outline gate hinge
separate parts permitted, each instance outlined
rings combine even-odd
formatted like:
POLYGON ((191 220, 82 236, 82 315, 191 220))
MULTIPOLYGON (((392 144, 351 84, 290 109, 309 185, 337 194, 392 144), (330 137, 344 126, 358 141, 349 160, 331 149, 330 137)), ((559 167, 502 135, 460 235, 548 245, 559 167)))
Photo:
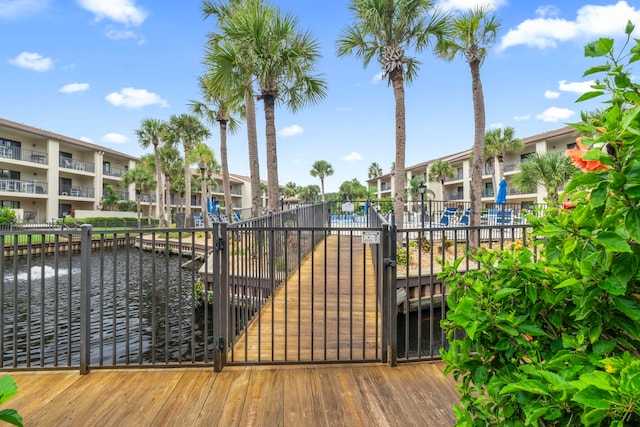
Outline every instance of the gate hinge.
POLYGON ((218 251, 224 250, 224 239, 222 238, 217 238, 214 243, 214 248, 217 252, 218 251))
POLYGON ((388 258, 384 258, 383 263, 384 267, 396 267, 396 260, 394 259, 388 258))

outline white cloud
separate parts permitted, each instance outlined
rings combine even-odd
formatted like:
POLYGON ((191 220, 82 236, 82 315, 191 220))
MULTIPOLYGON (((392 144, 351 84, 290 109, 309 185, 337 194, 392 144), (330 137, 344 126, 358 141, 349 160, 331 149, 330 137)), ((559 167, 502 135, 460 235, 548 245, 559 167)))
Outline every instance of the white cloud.
POLYGON ((92 143, 93 143, 93 140, 92 139, 88 137, 83 136, 79 138, 81 140, 85 142, 92 143))
POLYGON ((134 0, 78 0, 78 3, 82 8, 94 14, 95 21, 100 21, 104 19, 108 19, 128 26, 130 25, 135 26, 142 24, 148 15, 146 11, 136 6, 134 0))
POLYGON ((375 85, 379 84, 382 80, 383 74, 383 72, 379 72, 372 77, 371 82, 371 83, 375 85))
POLYGON ((515 115, 514 120, 519 121, 525 121, 530 120, 531 116, 530 114, 526 115, 516 116, 515 115))
POLYGON ((288 127, 283 128, 277 133, 283 137, 287 137, 294 136, 302 134, 304 130, 301 126, 297 125, 292 125, 288 127))
POLYGON ((146 43, 144 37, 133 31, 129 30, 120 30, 112 26, 108 26, 105 31, 106 37, 112 40, 125 40, 129 39, 138 40, 139 45, 146 43))
POLYGON ((0 18, 14 18, 19 16, 44 10, 49 5, 49 0, 2 0, 0 3, 0 18))
POLYGON ((128 137, 121 134, 115 133, 108 133, 101 138, 101 141, 105 143, 122 144, 128 141, 129 139, 128 137))
POLYGON ((108 102, 115 106, 123 106, 129 108, 140 108, 148 105, 152 105, 156 104, 162 107, 168 107, 169 105, 166 100, 162 99, 159 95, 149 92, 145 89, 128 88, 124 88, 119 92, 115 92, 108 94, 105 98, 108 102))
POLYGON ((546 90, 544 94, 544 97, 550 99, 556 99, 560 97, 560 93, 558 92, 553 91, 549 90, 546 90))
POLYGON ((615 4, 603 6, 589 5, 584 6, 578 9, 576 19, 572 21, 556 17, 556 10, 545 8, 540 8, 536 11, 538 18, 528 19, 519 24, 515 29, 510 29, 501 40, 499 49, 504 50, 511 46, 522 45, 541 48, 554 48, 561 42, 578 38, 589 38, 602 36, 621 35, 628 20, 635 22, 640 22, 640 9, 631 6, 625 1, 619 1, 615 4))
POLYGON ((17 66, 35 71, 46 71, 52 68, 53 62, 51 58, 45 57, 37 53, 22 52, 15 58, 9 60, 10 63, 17 66))
POLYGON ((559 90, 566 92, 571 92, 581 94, 594 90, 590 87, 595 84, 595 81, 577 82, 567 82, 566 80, 562 80, 558 82, 559 90))
POLYGON ((59 92, 65 93, 69 93, 82 92, 88 89, 90 84, 86 83, 73 83, 65 85, 59 89, 59 92))
POLYGON ((545 122, 556 122, 566 120, 575 114, 575 112, 571 110, 566 108, 550 107, 540 114, 536 116, 536 118, 545 122))
POLYGON ((493 10, 498 8, 508 2, 505 0, 444 0, 439 3, 441 7, 446 10, 455 9, 465 11, 471 9, 476 9, 477 7, 486 6, 493 10))
POLYGON ((355 152, 352 152, 348 155, 344 156, 343 159, 350 162, 353 161, 358 161, 363 159, 363 156, 360 154, 354 151, 355 152))

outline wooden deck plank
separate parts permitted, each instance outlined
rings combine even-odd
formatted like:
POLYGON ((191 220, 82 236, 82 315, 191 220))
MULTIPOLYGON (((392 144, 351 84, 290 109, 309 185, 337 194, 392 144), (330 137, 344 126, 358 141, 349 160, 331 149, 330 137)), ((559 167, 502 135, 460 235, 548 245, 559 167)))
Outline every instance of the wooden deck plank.
POLYGON ((145 426, 170 426, 251 425, 260 426, 299 425, 306 426, 363 425, 380 426, 413 425, 440 427, 455 424, 452 406, 458 399, 454 379, 442 377, 442 363, 426 363, 404 364, 393 369, 385 364, 366 364, 353 365, 325 365, 228 367, 218 374, 207 368, 183 368, 112 370, 94 370, 84 377, 74 373, 44 372, 11 372, 19 387, 18 395, 4 404, 2 408, 15 408, 23 417, 27 426, 77 425, 108 426, 134 425, 145 426))
POLYGON ((246 333, 237 340, 228 358, 232 361, 276 361, 347 360, 353 358, 360 360, 374 360, 379 358, 379 334, 381 319, 377 298, 377 286, 372 257, 368 246, 362 244, 360 236, 329 235, 302 264, 277 291, 247 328, 246 333))

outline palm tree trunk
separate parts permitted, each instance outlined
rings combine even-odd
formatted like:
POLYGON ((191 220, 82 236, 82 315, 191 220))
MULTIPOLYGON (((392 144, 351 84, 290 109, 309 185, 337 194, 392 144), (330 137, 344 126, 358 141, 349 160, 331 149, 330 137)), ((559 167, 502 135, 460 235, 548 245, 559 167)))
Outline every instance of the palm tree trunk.
POLYGON ((201 175, 201 190, 200 188, 201 196, 201 212, 203 223, 206 228, 208 220, 207 218, 206 201, 207 196, 208 198, 206 191, 206 181, 204 171, 201 175))
POLYGON ((404 219, 404 213, 405 163, 406 127, 404 81, 401 69, 395 69, 390 75, 393 87, 395 102, 396 145, 394 178, 395 182, 394 191, 394 208, 396 220, 401 225, 404 219))
MULTIPOLYGON (((474 135, 473 158, 471 178, 471 192, 470 196, 471 206, 471 226, 479 226, 481 215, 481 200, 482 178, 483 174, 482 167, 484 155, 485 129, 485 108, 483 90, 480 75, 480 61, 472 61, 469 62, 472 80, 472 91, 474 114, 474 135)), ((479 245, 477 233, 471 233, 470 250, 475 251, 479 245)))
POLYGON ((185 178, 185 226, 186 228, 190 227, 191 221, 191 178, 190 167, 187 159, 188 157, 188 145, 184 143, 184 152, 185 164, 184 168, 185 178))
POLYGON ((171 224, 171 210, 170 187, 170 174, 166 174, 165 179, 165 226, 169 227, 171 224))
POLYGON ((155 140, 153 145, 154 149, 155 162, 156 174, 156 200, 155 217, 160 219, 160 226, 164 226, 164 219, 161 215, 162 199, 162 185, 163 173, 162 175, 160 156, 158 150, 158 144, 155 140))
POLYGON ((137 223, 137 227, 140 228, 141 226, 141 193, 137 188, 136 190, 136 203, 137 223))
POLYGON ((220 152, 223 184, 223 188, 226 211, 229 222, 233 222, 233 214, 231 196, 230 181, 228 164, 227 153, 227 143, 226 139, 227 133, 227 120, 219 120, 220 136, 220 152))
POLYGON ((248 148, 251 184, 251 192, 252 216, 258 216, 261 211, 261 199, 260 176, 257 130, 256 119, 255 101, 251 90, 247 90, 245 94, 246 123, 247 127, 248 148))
POLYGON ((277 159, 277 147, 275 125, 275 100, 273 95, 266 94, 262 96, 264 103, 265 122, 266 132, 266 147, 268 182, 268 209, 274 212, 279 210, 278 204, 279 196, 278 170, 277 159))
POLYGON ((325 195, 324 178, 322 177, 320 179, 321 183, 322 199, 323 204, 325 201, 325 195))

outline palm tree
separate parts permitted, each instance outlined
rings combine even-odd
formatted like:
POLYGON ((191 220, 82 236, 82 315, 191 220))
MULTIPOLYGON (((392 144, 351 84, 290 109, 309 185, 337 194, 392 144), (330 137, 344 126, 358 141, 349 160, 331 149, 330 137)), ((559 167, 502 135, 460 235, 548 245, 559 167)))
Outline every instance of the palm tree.
POLYGON ((511 179, 511 184, 516 188, 525 192, 537 192, 538 185, 544 187, 547 193, 549 203, 556 204, 560 202, 559 197, 561 191, 578 170, 572 163, 571 158, 560 152, 549 152, 544 154, 532 153, 520 166, 520 172, 511 179))
POLYGON ((326 161, 322 160, 317 160, 319 161, 314 162, 310 171, 311 176, 315 177, 319 177, 321 185, 322 202, 325 202, 325 190, 324 181, 325 177, 332 175, 334 172, 332 165, 326 161))
POLYGON ((283 193, 285 197, 295 197, 297 193, 298 189, 297 183, 293 182, 287 182, 284 189, 283 188, 283 193))
POLYGON ((207 191, 207 166, 215 163, 215 158, 213 150, 203 142, 196 144, 190 152, 189 163, 197 163, 201 174, 200 174, 201 210, 205 226, 210 225, 208 222, 208 217, 206 207, 207 207, 206 202, 209 197, 209 193, 207 191))
MULTIPOLYGON (((148 153, 141 156, 137 166, 144 168, 152 177, 156 177, 156 159, 154 154, 148 153)), ((161 204, 157 196, 157 190, 155 195, 149 194, 149 198, 148 217, 148 224, 151 224, 152 208, 156 207, 154 208, 157 213, 161 204)), ((151 190, 151 188, 144 188, 145 193, 151 190)), ((157 180, 152 180, 157 184, 157 180)), ((160 187, 160 185, 157 185, 156 189, 160 187)))
POLYGON ((163 121, 151 118, 144 118, 141 122, 139 127, 135 132, 139 143, 142 148, 145 149, 152 145, 154 153, 156 182, 158 183, 156 190, 156 200, 155 217, 160 219, 161 226, 164 226, 165 218, 161 218, 160 212, 161 210, 161 201, 162 197, 161 192, 162 174, 160 161, 160 157, 158 152, 160 143, 160 136, 162 132, 163 121))
POLYGON ((133 184, 135 187, 136 201, 137 223, 138 229, 141 225, 141 208, 140 210, 142 192, 152 188, 156 183, 152 174, 143 166, 138 165, 131 169, 130 169, 122 175, 122 184, 126 186, 133 184))
POLYGON ((368 178, 371 179, 375 178, 382 175, 383 173, 382 168, 379 163, 375 162, 373 162, 369 165, 368 172, 368 178))
POLYGON ((239 45, 241 54, 253 59, 252 73, 256 78, 259 92, 258 99, 263 101, 265 115, 267 156, 269 209, 275 211, 278 207, 279 192, 275 116, 275 105, 277 101, 286 105, 294 113, 305 105, 316 103, 326 96, 326 81, 311 74, 320 56, 318 43, 309 32, 302 32, 297 29, 297 20, 290 14, 281 15, 279 8, 261 5, 258 1, 256 7, 248 7, 223 22, 219 22, 222 33, 231 38, 239 45))
POLYGON ((406 1, 388 0, 352 0, 350 7, 356 22, 341 33, 337 43, 337 52, 339 56, 354 54, 361 59, 366 67, 374 57, 382 67, 383 76, 393 88, 395 103, 395 127, 396 131, 394 206, 396 216, 403 217, 404 209, 406 125, 405 127, 405 81, 410 82, 417 76, 419 62, 407 53, 411 49, 418 53, 431 45, 434 38, 439 39, 445 34, 447 26, 447 16, 440 13, 436 7, 436 0, 410 0, 406 1))
POLYGON ((175 144, 181 141, 185 160, 184 165, 185 191, 185 224, 191 224, 191 166, 188 161, 189 157, 189 152, 197 143, 201 142, 206 138, 210 137, 210 132, 200 121, 197 117, 187 114, 182 114, 178 116, 172 115, 170 118, 163 137, 171 143, 175 144))
POLYGON ((205 99, 211 104, 215 106, 215 110, 210 108, 204 103, 192 101, 190 104, 192 111, 199 116, 205 118, 211 123, 218 123, 220 131, 220 153, 223 183, 223 189, 225 204, 229 221, 232 221, 231 188, 228 164, 227 145, 227 131, 234 132, 238 127, 237 122, 230 117, 230 111, 238 109, 237 100, 230 94, 225 94, 224 88, 218 88, 215 84, 215 79, 205 78, 200 78, 200 85, 205 99))
POLYGON ((171 197, 172 177, 178 177, 183 169, 183 163, 178 150, 172 144, 164 144, 158 149, 161 162, 161 167, 164 178, 164 191, 165 195, 164 197, 165 207, 164 205, 165 216, 167 220, 166 225, 167 227, 171 225, 171 197))
MULTIPOLYGON (((251 187, 252 215, 255 216, 259 215, 262 209, 262 200, 255 104, 253 86, 253 71, 256 67, 251 55, 244 54, 241 50, 242 44, 226 34, 209 33, 204 64, 216 64, 208 70, 209 79, 215 87, 226 88, 236 88, 238 92, 234 92, 239 101, 244 99, 244 116, 246 120, 249 160, 251 187)), ((262 0, 231 0, 227 3, 216 3, 206 0, 203 3, 203 12, 205 19, 214 16, 222 21, 241 16, 251 8, 261 8, 262 0)))
POLYGON ((494 188, 497 188, 497 183, 504 177, 504 158, 505 154, 514 153, 521 151, 524 145, 523 141, 519 138, 515 138, 515 131, 513 127, 507 127, 503 129, 499 128, 488 130, 485 135, 485 158, 493 158, 498 160, 498 166, 494 180, 494 188))
MULTIPOLYGON (((500 25, 499 19, 494 15, 489 15, 488 7, 479 7, 455 17, 452 21, 452 28, 450 36, 440 42, 437 51, 440 56, 449 61, 453 60, 458 55, 462 56, 470 67, 472 86, 472 92, 474 115, 474 138, 471 180, 471 226, 480 225, 483 165, 484 159, 485 123, 485 108, 480 69, 487 55, 488 48, 495 43, 500 25)), ((471 247, 477 248, 477 236, 473 233, 471 247)))
POLYGON ((439 182, 441 190, 441 200, 444 201, 445 199, 445 189, 444 184, 447 178, 454 177, 456 174, 456 169, 448 162, 440 160, 436 160, 429 168, 428 177, 429 182, 439 182))
MULTIPOLYGON (((424 180, 421 177, 417 176, 411 179, 408 186, 407 191, 413 201, 420 199, 420 185, 424 184, 424 180)), ((425 188, 425 192, 424 194, 428 196, 435 197, 435 193, 431 189, 425 188)))
POLYGON ((346 181, 341 184, 339 188, 339 195, 342 200, 349 201, 353 201, 359 199, 364 200, 367 196, 368 192, 366 187, 359 182, 358 179, 355 178, 350 181, 346 181))

